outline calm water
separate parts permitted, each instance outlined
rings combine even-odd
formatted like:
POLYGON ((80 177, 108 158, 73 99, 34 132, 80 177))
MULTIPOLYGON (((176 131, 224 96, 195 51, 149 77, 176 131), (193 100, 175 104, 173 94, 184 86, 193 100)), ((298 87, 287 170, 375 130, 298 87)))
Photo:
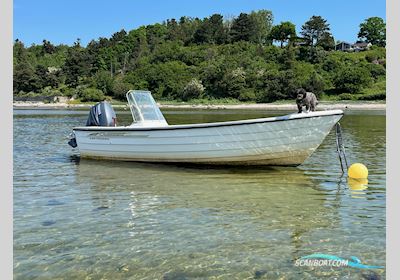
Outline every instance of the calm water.
MULTIPOLYGON (((368 166, 370 174, 368 188, 363 189, 341 177, 333 132, 328 136, 318 150, 302 165, 296 168, 241 167, 237 168, 113 162, 80 159, 77 152, 67 145, 67 137, 72 127, 86 123, 87 111, 37 110, 14 110, 14 279, 266 279, 385 279, 385 269, 365 270, 353 268, 311 267, 297 267, 293 264, 298 257, 314 253, 331 254, 347 258, 354 255, 367 265, 385 265, 385 197, 386 193, 385 164, 385 113, 351 112, 341 120, 349 162, 361 162, 368 166)), ((163 112, 170 124, 242 119, 284 114, 280 112, 244 111, 171 110, 163 112)), ((120 123, 128 124, 131 118, 127 112, 117 112, 120 123)))

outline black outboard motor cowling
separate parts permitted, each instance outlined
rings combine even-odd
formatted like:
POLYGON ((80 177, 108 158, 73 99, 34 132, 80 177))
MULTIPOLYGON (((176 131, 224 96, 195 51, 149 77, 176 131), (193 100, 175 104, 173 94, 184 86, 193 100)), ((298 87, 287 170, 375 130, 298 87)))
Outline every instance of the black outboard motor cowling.
POLYGON ((87 118, 86 126, 116 126, 116 116, 115 112, 110 104, 106 101, 103 101, 91 107, 88 119, 87 118))

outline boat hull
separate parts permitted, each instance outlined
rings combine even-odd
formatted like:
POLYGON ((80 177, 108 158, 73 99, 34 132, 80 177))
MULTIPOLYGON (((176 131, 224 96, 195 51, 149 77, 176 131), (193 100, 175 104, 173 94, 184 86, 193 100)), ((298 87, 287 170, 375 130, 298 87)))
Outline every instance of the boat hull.
POLYGON ((174 125, 163 127, 144 128, 140 127, 87 127, 75 128, 74 131, 81 157, 144 162, 175 162, 230 165, 272 165, 295 166, 304 162, 319 146, 335 124, 339 121, 343 114, 339 109, 334 111, 314 112, 306 114, 295 114, 279 117, 231 122, 190 125, 174 125))

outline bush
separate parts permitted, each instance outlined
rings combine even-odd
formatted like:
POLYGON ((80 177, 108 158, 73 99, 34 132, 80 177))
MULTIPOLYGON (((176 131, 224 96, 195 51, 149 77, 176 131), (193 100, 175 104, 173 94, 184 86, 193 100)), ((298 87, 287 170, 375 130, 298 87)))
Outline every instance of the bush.
POLYGON ((227 72, 224 76, 221 82, 226 97, 238 98, 242 90, 246 88, 246 74, 245 70, 241 67, 239 67, 235 69, 227 72))
POLYGON ((269 62, 278 62, 279 57, 280 57, 283 50, 277 46, 271 45, 272 46, 268 46, 264 47, 263 51, 264 51, 262 55, 265 60, 269 62))
MULTIPOLYGON (((145 78, 140 75, 144 75, 144 73, 129 72, 131 73, 127 73, 123 78, 122 81, 132 86, 131 90, 132 89, 148 89, 149 87, 149 85, 145 78)), ((116 83, 118 79, 121 80, 121 77, 117 77, 115 83, 116 83)))
POLYGON ((255 90, 251 88, 250 89, 246 89, 241 92, 238 98, 241 101, 255 101, 256 99, 256 97, 255 90))
POLYGON ((367 54, 366 55, 365 57, 368 62, 371 63, 374 61, 376 61, 378 58, 377 54, 375 52, 371 52, 367 54))
POLYGON ((113 96, 117 99, 124 100, 125 100, 126 93, 130 90, 131 90, 135 89, 133 85, 129 83, 125 82, 121 79, 116 79, 113 84, 112 91, 113 96))
POLYGON ((384 92, 380 93, 365 95, 358 97, 358 100, 386 100, 386 93, 384 92))
POLYGON ((93 101, 97 102, 102 101, 105 99, 105 95, 104 94, 101 90, 94 88, 84 88, 86 89, 79 90, 78 95, 81 101, 85 102, 89 101, 93 101))
POLYGON ((372 46, 370 50, 369 50, 365 56, 365 58, 368 62, 372 62, 376 60, 382 59, 386 57, 386 49, 382 47, 374 46, 372 46))
POLYGON ((291 99, 294 97, 294 93, 295 89, 301 86, 296 82, 294 74, 292 70, 279 71, 275 70, 270 70, 265 73, 264 77, 264 81, 263 88, 260 89, 261 93, 259 96, 258 101, 263 102, 271 102, 276 101, 282 99, 291 99))
POLYGON ((337 90, 344 92, 355 93, 359 91, 364 87, 367 86, 371 83, 371 79, 369 71, 363 68, 354 66, 348 66, 342 69, 334 76, 333 83, 337 90))
POLYGON ((314 73, 307 81, 307 83, 303 86, 305 89, 305 90, 313 92, 318 97, 322 94, 326 86, 326 85, 322 76, 316 73, 314 73))
POLYGON ((325 58, 322 64, 322 68, 324 71, 331 72, 335 72, 339 70, 339 69, 343 67, 343 63, 337 55, 333 55, 336 53, 332 54, 331 54, 325 58))
POLYGON ((202 86, 202 82, 194 78, 188 83, 186 85, 183 89, 182 92, 182 97, 181 95, 182 100, 187 101, 191 99, 198 99, 203 97, 204 91, 205 89, 203 85, 202 86))
POLYGON ((185 85, 193 77, 193 73, 191 73, 191 68, 185 64, 179 61, 172 61, 164 63, 150 64, 141 70, 144 74, 148 83, 149 88, 153 93, 153 97, 160 99, 175 99, 179 98, 185 85))
POLYGON ((92 83, 94 87, 100 90, 104 93, 111 94, 111 93, 113 86, 113 79, 108 71, 100 71, 95 74, 92 79, 92 83))
POLYGON ((315 69, 314 65, 304 62, 295 62, 292 69, 294 75, 294 79, 293 83, 296 88, 302 87, 308 91, 314 92, 318 97, 324 90, 326 85, 322 76, 317 73, 315 69))
POLYGON ((52 87, 48 86, 43 88, 42 88, 39 93, 44 96, 57 96, 62 95, 60 90, 58 89, 53 89, 52 87))
POLYGON ((76 91, 73 89, 66 86, 65 86, 60 89, 61 95, 71 98, 72 97, 76 94, 76 91))
POLYGON ((327 55, 327 53, 323 48, 319 47, 299 47, 297 54, 297 59, 303 61, 315 64, 320 63, 321 63, 326 59, 327 55))
POLYGON ((340 100, 352 100, 356 99, 353 97, 355 96, 349 93, 343 93, 338 96, 340 100))
POLYGON ((385 70, 384 66, 377 64, 369 63, 367 66, 368 71, 369 71, 371 76, 375 79, 379 79, 378 78, 386 75, 386 68, 385 70))

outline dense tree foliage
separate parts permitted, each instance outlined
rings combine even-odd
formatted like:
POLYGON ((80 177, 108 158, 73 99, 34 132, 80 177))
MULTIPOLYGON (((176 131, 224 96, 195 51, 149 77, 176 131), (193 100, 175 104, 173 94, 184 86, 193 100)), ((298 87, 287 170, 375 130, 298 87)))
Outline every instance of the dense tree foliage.
POLYGON ((284 43, 295 39, 296 35, 295 25, 290 22, 282 22, 278 25, 272 27, 269 37, 271 40, 280 42, 280 45, 282 49, 284 43))
POLYGON ((301 34, 306 41, 308 45, 313 46, 319 45, 325 49, 333 49, 334 45, 334 41, 333 37, 330 32, 330 27, 326 20, 319 16, 312 16, 302 27, 301 34))
POLYGON ((240 41, 250 41, 254 40, 255 35, 255 31, 254 33, 256 23, 249 15, 245 13, 241 13, 238 17, 239 18, 234 19, 230 32, 231 41, 235 42, 240 41))
POLYGON ((255 42, 261 44, 265 44, 269 42, 267 36, 269 33, 272 27, 273 23, 273 16, 271 11, 265 10, 261 10, 257 11, 254 11, 250 13, 250 19, 254 22, 254 26, 255 30, 253 30, 252 39, 255 42))
MULTIPOLYGON (((301 87, 314 92, 318 95, 339 95, 343 93, 359 93, 375 84, 381 84, 385 79, 385 49, 377 46, 368 51, 356 53, 333 52, 334 40, 326 20, 318 16, 314 16, 302 26, 302 39, 296 36, 295 25, 290 22, 283 22, 273 26, 273 14, 265 9, 248 13, 242 13, 233 19, 225 19, 217 13, 203 19, 186 17, 182 17, 178 20, 170 19, 164 22, 140 27, 130 31, 121 30, 115 33, 109 38, 101 38, 91 41, 86 47, 82 46, 79 39, 72 46, 60 45, 56 46, 47 40, 43 40, 43 44, 26 47, 19 39, 14 42, 14 92, 15 96, 35 95, 58 95, 73 96, 84 101, 97 101, 106 98, 124 99, 128 89, 150 89, 158 100, 187 100, 205 98, 210 99, 229 98, 243 101, 262 102, 269 102, 281 99, 292 99, 294 90, 301 87)), ((372 40, 366 32, 364 27, 363 36, 372 40)))
POLYGON ((385 47, 386 43, 386 25, 382 18, 376 17, 370 17, 360 24, 360 30, 358 34, 358 36, 361 40, 365 40, 365 41, 378 46, 385 47))
POLYGON ((371 77, 369 72, 366 68, 358 67, 347 66, 341 69, 340 69, 338 73, 334 76, 333 82, 336 88, 345 92, 354 93, 360 90, 362 87, 367 86, 371 83, 371 77))

